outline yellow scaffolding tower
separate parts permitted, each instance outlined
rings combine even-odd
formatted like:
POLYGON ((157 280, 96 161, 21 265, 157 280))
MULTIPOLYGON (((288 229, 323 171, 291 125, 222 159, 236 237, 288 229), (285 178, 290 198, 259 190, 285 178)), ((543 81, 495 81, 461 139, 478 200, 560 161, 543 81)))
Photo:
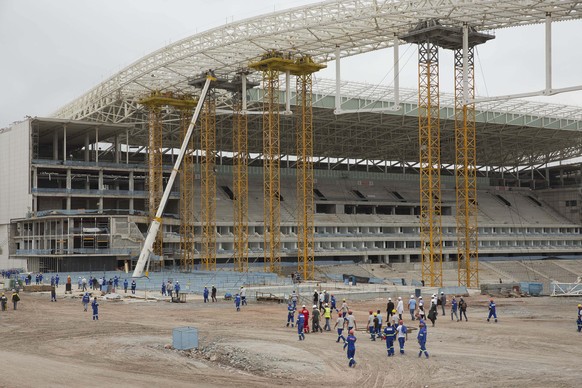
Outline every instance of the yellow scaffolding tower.
MULTIPOLYGON (((194 250, 195 244, 194 240, 195 230, 194 197, 194 183, 195 179, 194 162, 194 136, 191 136, 180 170, 180 248, 181 252, 180 259, 180 266, 183 271, 192 271, 194 268, 194 250)), ((180 114, 181 132, 180 143, 183 143, 185 137, 190 123, 191 115, 191 110, 181 109, 180 114)))
POLYGON ((295 61, 296 68, 292 69, 291 73, 296 76, 296 102, 298 114, 296 121, 297 156, 297 180, 298 222, 297 226, 298 248, 298 271, 305 280, 312 280, 314 276, 314 236, 315 232, 314 221, 314 204, 313 191, 314 187, 313 168, 313 122, 312 99, 312 73, 326 66, 315 64, 309 56, 304 56, 295 61))
POLYGON ((234 196, 233 200, 234 210, 234 270, 240 272, 248 272, 248 161, 248 123, 247 116, 243 109, 240 93, 234 95, 233 114, 233 151, 234 173, 233 178, 234 196))
POLYGON ((203 234, 202 237, 202 267, 206 270, 216 270, 216 221, 215 217, 216 209, 216 175, 215 171, 216 165, 216 106, 215 91, 211 89, 204 103, 201 121, 201 149, 202 153, 201 162, 201 218, 203 234))
MULTIPOLYGON (((150 222, 155 216, 163 194, 163 159, 162 140, 163 130, 160 106, 155 104, 149 104, 142 103, 148 107, 149 111, 149 127, 148 158, 148 171, 147 188, 148 194, 147 199, 150 222)), ((152 249, 153 254, 161 258, 163 255, 163 237, 162 228, 160 228, 152 249)))
MULTIPOLYGON (((475 107, 474 103, 465 104, 463 92, 463 50, 458 49, 454 51, 455 69, 455 133, 456 155, 456 210, 458 265, 458 286, 479 287, 478 260, 478 232, 477 185, 475 107)), ((474 71, 474 47, 468 47, 467 86, 468 93, 467 97, 471 102, 475 96, 474 71)))
POLYGON ((430 286, 442 286, 442 240, 441 217, 440 160, 440 130, 439 107, 439 77, 438 46, 429 40, 418 42, 419 62, 419 143, 420 165, 420 235, 422 262, 422 279, 430 286))

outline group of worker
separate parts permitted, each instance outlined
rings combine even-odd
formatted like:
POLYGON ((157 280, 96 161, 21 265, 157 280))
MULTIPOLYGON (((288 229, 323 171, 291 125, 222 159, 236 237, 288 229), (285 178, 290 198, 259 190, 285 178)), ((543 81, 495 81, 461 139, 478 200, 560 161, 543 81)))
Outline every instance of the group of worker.
MULTIPOLYGON (((331 331, 332 306, 325 302, 325 291, 317 295, 319 301, 320 294, 324 296, 320 305, 314 303, 311 313, 304 304, 299 311, 297 307, 298 296, 294 290, 289 299, 287 307, 288 313, 286 327, 297 325, 298 340, 305 340, 305 334, 310 332, 309 319, 311 314, 311 333, 331 331), (325 324, 322 329, 320 322, 321 314, 325 320, 325 324)), ((402 321, 403 304, 400 297, 399 304, 400 315, 398 321, 395 314, 389 314, 394 317, 391 325, 388 318, 386 327, 382 331, 382 317, 380 309, 375 312, 370 310, 367 330, 370 335, 370 340, 375 341, 377 337, 386 340, 387 356, 390 357, 394 355, 394 341, 398 341, 400 349, 400 354, 404 354, 405 343, 408 338, 408 328, 402 321)), ((338 315, 334 327, 338 336, 336 342, 343 341, 344 349, 347 350, 348 365, 353 368, 356 364, 355 355, 357 339, 355 333, 357 326, 355 317, 344 298, 340 307, 336 309, 334 294, 329 294, 330 301, 333 297, 333 309, 338 315), (347 330, 347 337, 343 335, 344 330, 347 330)), ((428 358, 429 354, 426 349, 427 331, 425 321, 420 318, 417 339, 420 348, 419 357, 423 354, 428 358)), ((314 302, 316 297, 314 292, 314 302)), ((413 313, 412 317, 416 318, 413 313)), ((389 303, 392 303, 390 298, 389 303)))

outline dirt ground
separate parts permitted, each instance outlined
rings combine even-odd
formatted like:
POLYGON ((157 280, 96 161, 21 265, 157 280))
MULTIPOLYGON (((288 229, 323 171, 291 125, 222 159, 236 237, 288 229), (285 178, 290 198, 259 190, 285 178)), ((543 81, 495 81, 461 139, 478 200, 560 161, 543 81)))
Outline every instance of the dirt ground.
MULTIPOLYGON (((582 371, 581 333, 577 333, 575 323, 576 305, 582 301, 574 298, 529 298, 497 300, 499 323, 486 323, 487 297, 467 297, 469 322, 456 322, 440 315, 435 327, 429 327, 427 348, 431 359, 419 358, 415 331, 409 337, 405 355, 387 358, 384 341, 371 342, 365 332, 357 331, 356 368, 348 368, 346 355, 334 332, 307 335, 305 341, 298 341, 295 329, 286 328, 286 305, 251 303, 237 314, 231 301, 205 305, 198 297, 184 304, 136 301, 100 301, 100 321, 91 321, 91 312, 83 312, 80 299, 61 298, 52 304, 49 295, 21 293, 22 300, 17 311, 0 312, 0 361, 3 366, 0 376, 0 387, 109 386, 122 383, 124 387, 269 387, 273 386, 440 387, 579 387, 582 371), (199 329, 200 347, 198 351, 181 351, 165 348, 172 340, 172 328, 191 325, 199 329)), ((369 309, 385 308, 385 300, 350 303, 360 328, 364 328, 369 309)), ((404 323, 414 327, 418 326, 406 314, 404 323)))

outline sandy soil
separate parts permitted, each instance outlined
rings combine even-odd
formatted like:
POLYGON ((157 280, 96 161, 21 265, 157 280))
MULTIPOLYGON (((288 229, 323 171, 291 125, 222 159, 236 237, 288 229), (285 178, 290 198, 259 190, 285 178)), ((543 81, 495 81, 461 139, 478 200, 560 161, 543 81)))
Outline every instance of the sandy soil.
MULTIPOLYGON (((286 305, 252 303, 237 314, 231 301, 204 305, 199 298, 182 305, 165 302, 116 301, 100 301, 100 321, 91 321, 91 312, 83 312, 80 299, 62 298, 51 304, 49 295, 21 293, 22 300, 17 311, 0 312, 0 330, 2 337, 0 348, 0 387, 109 386, 116 383, 128 387, 236 386, 241 387, 295 386, 418 387, 576 387, 582 377, 582 334, 576 332, 575 322, 576 306, 581 300, 570 298, 497 299, 499 323, 486 323, 486 297, 469 297, 468 322, 454 322, 440 315, 435 327, 429 327, 427 347, 431 355, 430 359, 419 358, 415 331, 408 340, 405 355, 387 358, 384 341, 371 342, 366 332, 357 332, 356 368, 348 368, 346 356, 334 333, 308 334, 305 341, 298 341, 295 329, 285 327, 286 305), (201 347, 198 351, 179 351, 165 348, 172 340, 172 328, 188 325, 198 327, 201 347)), ((379 300, 351 303, 360 328, 364 327, 369 308, 385 310, 385 301, 379 300)), ((406 315, 405 323, 416 326, 406 315)))

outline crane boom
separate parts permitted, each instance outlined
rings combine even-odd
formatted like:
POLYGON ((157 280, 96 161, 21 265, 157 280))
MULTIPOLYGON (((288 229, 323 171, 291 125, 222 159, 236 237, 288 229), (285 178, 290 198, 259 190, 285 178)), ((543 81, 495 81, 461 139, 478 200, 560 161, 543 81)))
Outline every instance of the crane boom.
POLYGON ((205 83, 200 96, 200 103, 198 103, 187 131, 184 137, 181 147, 162 197, 158 208, 156 214, 151 223, 137 262, 132 277, 142 277, 145 267, 149 260, 152 251, 156 236, 160 227, 162 215, 169 197, 173 185, 183 159, 188 147, 189 142, 192 136, 194 127, 199 115, 210 86, 210 83, 216 79, 212 75, 207 75, 205 83))

